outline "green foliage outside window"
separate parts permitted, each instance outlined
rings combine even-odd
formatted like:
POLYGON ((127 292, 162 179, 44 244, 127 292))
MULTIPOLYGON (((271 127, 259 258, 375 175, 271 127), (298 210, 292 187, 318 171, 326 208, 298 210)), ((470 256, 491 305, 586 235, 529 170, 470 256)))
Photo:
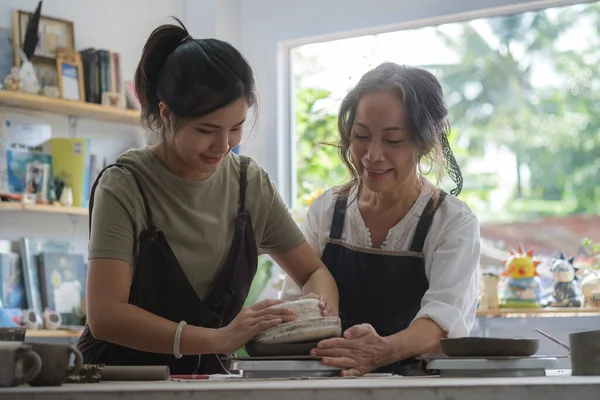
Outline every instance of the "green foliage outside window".
MULTIPOLYGON (((423 65, 437 75, 443 85, 450 112, 449 118, 453 128, 450 141, 465 178, 464 189, 460 197, 468 203, 483 221, 510 221, 546 216, 563 216, 577 213, 596 214, 600 212, 600 92, 600 77, 597 73, 600 62, 600 1, 587 5, 578 5, 481 20, 487 25, 487 36, 471 22, 457 24, 462 33, 449 35, 442 25, 436 30, 441 41, 459 56, 459 62, 449 65, 423 65), (507 148, 514 156, 516 165, 505 166, 516 171, 516 181, 509 200, 500 211, 489 208, 501 180, 497 173, 480 171, 472 165, 474 159, 481 159, 486 145, 507 148), (575 49, 559 45, 562 37, 585 20, 596 30, 584 39, 591 44, 575 49), (557 80, 535 87, 531 65, 534 59, 547 64, 557 80), (528 168, 530 176, 527 183, 522 175, 523 168, 528 168)), ((338 143, 336 114, 322 106, 331 98, 327 90, 295 84, 295 104, 297 152, 297 183, 299 204, 318 189, 324 190, 345 181, 347 174, 335 148, 320 143, 338 143)))

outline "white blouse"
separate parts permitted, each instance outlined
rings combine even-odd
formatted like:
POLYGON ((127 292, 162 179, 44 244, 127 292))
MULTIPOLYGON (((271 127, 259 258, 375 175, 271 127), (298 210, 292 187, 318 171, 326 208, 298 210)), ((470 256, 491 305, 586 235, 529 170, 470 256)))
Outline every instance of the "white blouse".
MULTIPOLYGON (((446 331, 449 338, 469 336, 475 320, 478 296, 478 267, 480 255, 480 229, 477 217, 464 202, 448 194, 434 215, 431 227, 425 241, 423 251, 426 275, 429 281, 429 288, 422 299, 421 308, 414 320, 422 318, 430 318, 446 331)), ((307 241, 320 258, 329 237, 336 197, 334 189, 329 189, 313 201, 302 224, 302 229, 307 241)), ((403 219, 388 232, 387 238, 380 249, 399 252, 409 250, 419 219, 427 204, 434 186, 428 181, 412 208, 403 219)), ((349 201, 341 239, 351 245, 367 249, 371 248, 370 234, 359 211, 357 201, 349 201)), ((301 293, 301 289, 286 275, 280 297, 287 300, 297 298, 301 293)), ((350 199, 354 198, 355 191, 350 193, 350 199)))

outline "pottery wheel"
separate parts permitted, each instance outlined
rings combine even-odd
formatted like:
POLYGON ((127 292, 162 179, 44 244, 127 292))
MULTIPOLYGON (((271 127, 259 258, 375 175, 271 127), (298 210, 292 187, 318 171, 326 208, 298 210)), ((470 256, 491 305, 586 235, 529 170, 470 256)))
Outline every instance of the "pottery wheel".
POLYGON ((243 378, 265 379, 274 378, 313 378, 336 377, 341 376, 342 369, 323 365, 319 360, 236 360, 232 362, 232 370, 241 371, 243 378))
POLYGON ((276 343, 272 344, 266 343, 260 343, 252 341, 245 345, 245 350, 250 357, 289 357, 308 356, 313 348, 317 347, 319 341, 304 343, 276 343))
POLYGON ((530 356, 536 353, 539 347, 539 339, 523 339, 476 337, 466 337, 462 338, 441 339, 441 346, 442 350, 448 357, 507 357, 516 356, 525 357, 530 356))
POLYGON ((519 377, 546 376, 546 370, 558 369, 558 360, 554 357, 542 357, 538 358, 530 357, 498 357, 493 359, 477 358, 447 358, 426 360, 426 370, 438 370, 440 377, 519 377))

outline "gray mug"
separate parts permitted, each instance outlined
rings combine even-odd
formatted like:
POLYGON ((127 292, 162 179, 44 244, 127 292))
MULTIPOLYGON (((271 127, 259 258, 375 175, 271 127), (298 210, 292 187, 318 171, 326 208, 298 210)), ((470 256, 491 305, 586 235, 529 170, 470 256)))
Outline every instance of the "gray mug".
POLYGON ((590 331, 577 332, 569 334, 571 367, 571 374, 575 376, 596 375, 600 375, 600 330, 592 330, 590 331))
POLYGON ((28 383, 32 386, 59 386, 63 384, 68 376, 72 374, 77 374, 81 369, 83 365, 83 359, 82 355, 74 346, 66 344, 44 343, 32 342, 28 343, 31 347, 40 357, 42 361, 42 369, 36 377, 28 383), (70 365, 71 354, 75 356, 74 365, 70 365))
POLYGON ((0 387, 11 387, 31 382, 39 373, 42 367, 42 361, 38 354, 28 345, 17 341, 0 341, 0 387))

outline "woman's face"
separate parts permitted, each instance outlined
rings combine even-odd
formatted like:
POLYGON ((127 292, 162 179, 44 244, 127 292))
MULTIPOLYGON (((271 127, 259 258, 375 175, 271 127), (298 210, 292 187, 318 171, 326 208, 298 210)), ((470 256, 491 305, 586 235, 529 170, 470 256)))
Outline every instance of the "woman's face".
POLYGON ((186 170, 192 171, 197 179, 204 179, 210 176, 217 168, 224 157, 241 142, 243 125, 247 115, 247 102, 241 98, 231 104, 199 118, 188 121, 176 132, 170 144, 186 170))
POLYGON ((377 92, 364 95, 360 98, 351 132, 350 143, 350 149, 351 159, 364 185, 373 192, 386 193, 398 188, 415 178, 416 174, 418 159, 406 122, 405 108, 397 96, 388 92, 377 92))

